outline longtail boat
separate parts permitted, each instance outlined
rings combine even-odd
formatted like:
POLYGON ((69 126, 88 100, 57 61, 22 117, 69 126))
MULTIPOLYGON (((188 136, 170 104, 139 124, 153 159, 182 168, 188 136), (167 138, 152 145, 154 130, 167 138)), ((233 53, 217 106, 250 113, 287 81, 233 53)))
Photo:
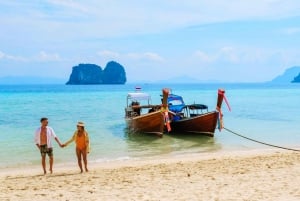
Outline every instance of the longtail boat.
MULTIPOLYGON (((128 131, 131 133, 148 133, 157 135, 162 137, 165 129, 166 124, 165 119, 165 115, 164 111, 166 110, 166 104, 161 104, 155 105, 151 104, 151 96, 148 94, 140 91, 140 89, 133 92, 127 93, 127 98, 125 112, 125 118, 127 125, 128 131)), ((167 103, 168 90, 163 90, 163 103, 167 103)))
POLYGON ((171 121, 171 125, 172 132, 177 133, 194 133, 207 135, 213 137, 218 124, 219 129, 222 129, 223 124, 222 117, 223 117, 221 109, 223 99, 225 99, 227 105, 230 111, 230 108, 225 96, 225 90, 218 89, 218 94, 216 110, 209 112, 207 105, 201 104, 185 104, 183 99, 181 96, 173 94, 169 94, 167 101, 168 101, 168 107, 171 121))

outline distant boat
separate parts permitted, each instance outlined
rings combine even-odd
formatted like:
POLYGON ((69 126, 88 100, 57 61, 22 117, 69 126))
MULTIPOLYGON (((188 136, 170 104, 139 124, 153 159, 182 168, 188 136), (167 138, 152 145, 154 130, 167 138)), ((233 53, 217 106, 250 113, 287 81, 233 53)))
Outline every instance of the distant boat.
MULTIPOLYGON (((128 131, 131 133, 148 133, 157 135, 162 137, 165 129, 166 124, 165 119, 165 114, 162 110, 166 110, 167 105, 161 104, 155 105, 151 104, 151 97, 148 93, 141 92, 141 88, 137 87, 135 92, 131 92, 127 94, 127 98, 125 112, 125 118, 127 125, 128 131)), ((167 90, 163 90, 163 102, 167 103, 168 92, 167 90)))
MULTIPOLYGON (((181 96, 173 94, 169 94, 168 98, 168 102, 169 112, 171 115, 171 126, 172 132, 177 133, 191 133, 202 134, 207 135, 213 137, 219 120, 219 128, 222 129, 222 120, 221 107, 224 97, 225 91, 218 89, 218 96, 216 110, 209 112, 207 106, 203 104, 185 104, 183 99, 181 96)), ((225 99, 227 104, 226 97, 225 99)))

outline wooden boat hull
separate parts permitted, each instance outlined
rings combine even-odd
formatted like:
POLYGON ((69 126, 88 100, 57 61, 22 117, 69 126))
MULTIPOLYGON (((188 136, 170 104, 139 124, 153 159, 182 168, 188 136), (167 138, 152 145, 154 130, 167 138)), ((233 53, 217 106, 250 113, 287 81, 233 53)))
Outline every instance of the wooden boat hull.
POLYGON ((130 133, 149 133, 157 135, 161 137, 163 135, 164 129, 164 120, 162 112, 158 111, 154 112, 142 115, 128 118, 126 118, 127 126, 130 133))
POLYGON ((219 113, 217 111, 213 111, 213 112, 204 113, 194 117, 185 118, 180 120, 171 122, 171 126, 172 132, 177 133, 191 133, 202 134, 207 135, 213 137, 217 125, 218 117, 219 113))

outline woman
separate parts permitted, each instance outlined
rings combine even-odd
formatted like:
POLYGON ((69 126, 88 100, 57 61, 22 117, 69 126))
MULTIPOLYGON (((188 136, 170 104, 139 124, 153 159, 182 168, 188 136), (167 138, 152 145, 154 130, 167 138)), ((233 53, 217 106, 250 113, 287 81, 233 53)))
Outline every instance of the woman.
POLYGON ((83 159, 84 164, 85 168, 85 171, 88 172, 87 163, 87 154, 89 153, 90 149, 89 137, 87 132, 85 131, 84 126, 85 126, 83 122, 78 122, 77 125, 77 129, 74 133, 71 139, 68 141, 63 145, 64 147, 71 143, 71 142, 75 141, 76 145, 76 153, 78 161, 78 164, 82 174, 83 171, 82 164, 82 157, 83 159))

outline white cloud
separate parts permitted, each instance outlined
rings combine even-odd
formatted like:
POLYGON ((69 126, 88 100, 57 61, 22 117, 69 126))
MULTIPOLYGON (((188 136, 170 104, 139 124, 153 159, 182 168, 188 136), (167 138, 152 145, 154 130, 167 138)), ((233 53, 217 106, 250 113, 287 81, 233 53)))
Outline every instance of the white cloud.
POLYGON ((102 50, 104 51, 100 51, 96 54, 107 59, 117 59, 121 56, 120 55, 119 53, 107 50, 102 50))
POLYGON ((222 47, 218 50, 217 50, 213 53, 209 54, 204 52, 205 51, 197 51, 193 54, 200 60, 200 62, 208 63, 217 62, 223 61, 222 62, 238 63, 240 60, 238 52, 233 47, 225 46, 227 47, 222 47))
POLYGON ((44 51, 40 51, 37 57, 38 62, 39 61, 45 62, 54 61, 61 61, 61 60, 60 56, 56 53, 51 53, 53 54, 47 53, 44 51))
POLYGON ((149 1, 145 1, 131 0, 130 3, 112 0, 103 2, 107 3, 104 9, 102 1, 91 1, 87 6, 90 14, 94 20, 91 20, 90 25, 101 27, 101 31, 96 33, 101 36, 114 36, 144 33, 153 33, 190 26, 210 23, 214 23, 232 21, 249 20, 253 19, 258 20, 265 20, 283 18, 294 16, 299 16, 300 5, 297 1, 291 0, 255 0, 249 1, 232 0, 229 2, 226 0, 212 0, 208 1, 190 0, 183 2, 178 0, 172 1, 161 1, 157 0, 149 1))
POLYGON ((37 61, 41 62, 58 61, 62 61, 62 60, 59 55, 55 53, 53 54, 46 53, 45 51, 41 51, 37 56, 33 57, 23 57, 12 55, 7 54, 1 51, 0 52, 0 60, 6 60, 22 62, 33 62, 37 61))
POLYGON ((16 61, 25 62, 29 60, 27 59, 19 56, 15 56, 7 54, 1 51, 0 52, 0 60, 5 60, 16 61))
POLYGON ((153 52, 135 53, 137 52, 125 53, 120 53, 107 50, 102 50, 104 51, 100 51, 96 54, 103 58, 108 59, 112 59, 112 60, 116 59, 127 60, 144 60, 156 62, 163 62, 164 60, 165 59, 158 54, 153 52))
POLYGON ((202 51, 198 50, 193 54, 198 61, 199 62, 210 64, 211 63, 222 63, 226 62, 232 64, 246 64, 261 63, 259 64, 270 62, 275 60, 285 62, 289 59, 295 61, 300 61, 298 58, 297 50, 289 50, 289 51, 282 49, 258 48, 260 47, 237 47, 225 46, 215 50, 209 53, 202 51))
POLYGON ((211 56, 208 54, 202 51, 197 51, 193 54, 197 57, 196 58, 200 59, 201 62, 209 63, 215 61, 215 56, 211 56))
POLYGON ((163 62, 164 60, 164 58, 159 55, 159 54, 151 52, 146 52, 144 53, 128 53, 126 56, 131 59, 136 60, 147 60, 157 62, 163 62))
MULTIPOLYGON (((64 31, 56 33, 59 35, 63 33, 76 34, 75 30, 79 30, 83 34, 96 37, 115 36, 143 33, 150 33, 163 31, 171 29, 209 23, 244 20, 245 19, 275 19, 293 16, 299 16, 300 2, 293 0, 257 0, 247 1, 233 0, 229 1, 225 0, 212 0, 208 1, 190 0, 182 2, 178 0, 170 1, 158 1, 160 0, 147 1, 129 0, 131 1, 107 0, 50 0, 42 2, 38 4, 30 3, 17 3, 20 1, 12 0, 13 3, 0 3, 3 7, 1 10, 9 9, 15 11, 9 15, 19 20, 22 23, 14 22, 19 25, 36 22, 41 24, 35 27, 51 26, 62 29, 64 31), (26 18, 23 17, 25 12, 26 18)), ((0 19, 7 16, 0 13, 0 19)))
POLYGON ((150 52, 146 52, 148 53, 144 53, 144 57, 150 60, 160 62, 162 62, 166 60, 158 54, 150 52))

